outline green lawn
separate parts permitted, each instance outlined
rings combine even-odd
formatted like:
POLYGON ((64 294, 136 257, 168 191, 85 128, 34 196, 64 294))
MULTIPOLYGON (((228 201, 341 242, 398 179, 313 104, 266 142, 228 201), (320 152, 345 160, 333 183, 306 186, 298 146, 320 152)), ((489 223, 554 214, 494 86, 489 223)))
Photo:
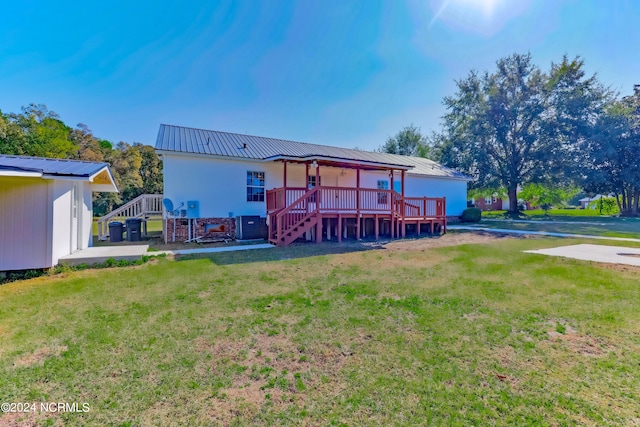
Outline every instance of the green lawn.
MULTIPOLYGON (((88 402, 88 413, 31 414, 25 418, 46 425, 162 426, 255 425, 534 425, 637 425, 640 393, 640 278, 638 268, 610 266, 524 253, 520 251, 581 242, 568 239, 500 239, 491 243, 400 251, 336 243, 221 254, 208 258, 158 259, 139 267, 67 273, 63 276, 11 283, 0 287, 0 402, 88 402)), ((0 415, 0 426, 18 421, 17 414, 0 415)))
POLYGON ((571 217, 568 221, 566 217, 553 217, 553 219, 540 220, 536 219, 532 219, 527 221, 516 221, 487 218, 478 223, 465 223, 464 226, 472 226, 492 228, 533 231, 538 231, 611 237, 640 238, 640 218, 620 218, 616 217, 598 218, 581 218, 578 222, 575 217, 571 217))
MULTIPOLYGON (((588 219, 583 217, 587 217, 590 218, 587 220, 598 219, 603 219, 613 217, 610 215, 599 215, 597 210, 589 209, 552 209, 548 211, 538 210, 531 210, 522 212, 523 215, 531 219, 543 219, 547 220, 552 219, 555 217, 562 217, 575 218, 572 220, 583 221, 588 219)), ((507 211, 503 210, 498 210, 496 211, 488 211, 482 212, 483 217, 503 217, 507 211)))

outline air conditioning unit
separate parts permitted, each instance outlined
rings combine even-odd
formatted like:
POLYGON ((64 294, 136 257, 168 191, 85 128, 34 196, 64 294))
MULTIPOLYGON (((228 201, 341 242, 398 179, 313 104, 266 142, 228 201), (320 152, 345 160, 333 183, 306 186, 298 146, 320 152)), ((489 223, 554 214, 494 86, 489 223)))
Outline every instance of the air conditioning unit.
POLYGON ((236 219, 236 238, 239 240, 266 239, 268 234, 268 229, 266 223, 266 219, 259 216, 238 216, 236 219))

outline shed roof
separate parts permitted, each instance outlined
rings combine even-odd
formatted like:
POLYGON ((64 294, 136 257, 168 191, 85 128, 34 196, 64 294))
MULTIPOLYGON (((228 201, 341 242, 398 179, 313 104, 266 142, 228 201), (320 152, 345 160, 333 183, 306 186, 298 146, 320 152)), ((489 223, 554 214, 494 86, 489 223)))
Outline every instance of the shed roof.
POLYGON ((398 155, 299 142, 272 138, 248 135, 162 124, 159 130, 155 148, 162 153, 183 153, 260 160, 287 158, 297 158, 302 160, 317 156, 356 161, 399 166, 403 169, 408 169, 408 174, 424 175, 457 179, 470 180, 467 176, 450 168, 445 167, 431 160, 424 158, 398 155))
POLYGON ((109 163, 82 161, 78 160, 46 158, 23 156, 4 155, 0 154, 0 176, 42 177, 46 179, 65 178, 75 178, 96 183, 96 191, 118 191, 109 167, 109 163))

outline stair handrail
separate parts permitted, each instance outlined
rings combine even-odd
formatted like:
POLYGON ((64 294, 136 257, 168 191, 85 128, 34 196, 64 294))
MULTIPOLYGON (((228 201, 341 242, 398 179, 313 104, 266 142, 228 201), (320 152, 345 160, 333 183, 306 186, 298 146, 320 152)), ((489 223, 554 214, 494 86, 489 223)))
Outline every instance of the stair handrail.
MULTIPOLYGON (((283 238, 283 233, 285 233, 290 227, 283 229, 282 225, 282 221, 285 215, 289 213, 295 209, 304 209, 306 214, 302 220, 308 219, 312 214, 317 213, 318 209, 318 205, 317 202, 314 211, 309 211, 308 206, 308 201, 304 207, 297 207, 300 203, 307 200, 311 196, 318 191, 319 187, 314 187, 306 192, 287 207, 279 211, 276 215, 276 235, 277 239, 283 238)), ((300 221, 295 222, 299 223, 300 221)))
POLYGON ((162 194, 142 194, 123 205, 115 209, 97 220, 98 230, 98 239, 103 240, 107 235, 105 225, 114 218, 123 216, 130 217, 139 217, 148 214, 162 214, 162 194), (151 204, 154 209, 149 209, 149 200, 154 200, 151 204))

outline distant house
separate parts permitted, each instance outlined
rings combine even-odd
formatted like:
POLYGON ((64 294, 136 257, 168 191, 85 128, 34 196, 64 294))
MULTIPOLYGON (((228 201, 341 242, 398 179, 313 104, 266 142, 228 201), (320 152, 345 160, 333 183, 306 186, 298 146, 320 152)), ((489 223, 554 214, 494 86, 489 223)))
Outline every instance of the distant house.
MULTIPOLYGON (((478 208, 484 211, 490 211, 501 210, 505 209, 503 206, 503 199, 494 194, 493 196, 489 196, 476 198, 472 198, 470 201, 473 206, 478 208)), ((508 203, 507 208, 508 210, 508 203)))
POLYGON ((297 142, 271 138, 167 125, 160 125, 155 149, 164 162, 164 197, 172 201, 171 205, 184 207, 171 213, 165 222, 165 234, 176 240, 202 236, 211 230, 237 232, 236 218, 246 216, 261 217, 268 225, 268 239, 274 243, 285 245, 303 236, 317 241, 350 237, 389 235, 393 236, 404 235, 408 227, 418 232, 423 228, 432 231, 436 228, 446 228, 446 216, 459 216, 466 207, 467 176, 427 159, 297 142))
POLYGON ((69 160, 0 155, 0 271, 4 271, 49 268, 57 264, 59 258, 92 245, 92 191, 118 192, 108 164, 69 160))
MULTIPOLYGON (((598 194, 593 197, 586 197, 579 200, 581 209, 585 209, 589 208, 589 205, 600 200, 603 196, 599 194, 598 194)), ((594 204, 593 206, 592 204, 591 208, 595 208, 594 204)))
MULTIPOLYGON (((470 204, 484 211, 507 210, 511 209, 510 208, 510 202, 508 196, 501 197, 495 194, 490 196, 475 198, 470 199, 470 204)), ((531 210, 535 208, 529 203, 519 198, 518 203, 521 210, 531 210)))

